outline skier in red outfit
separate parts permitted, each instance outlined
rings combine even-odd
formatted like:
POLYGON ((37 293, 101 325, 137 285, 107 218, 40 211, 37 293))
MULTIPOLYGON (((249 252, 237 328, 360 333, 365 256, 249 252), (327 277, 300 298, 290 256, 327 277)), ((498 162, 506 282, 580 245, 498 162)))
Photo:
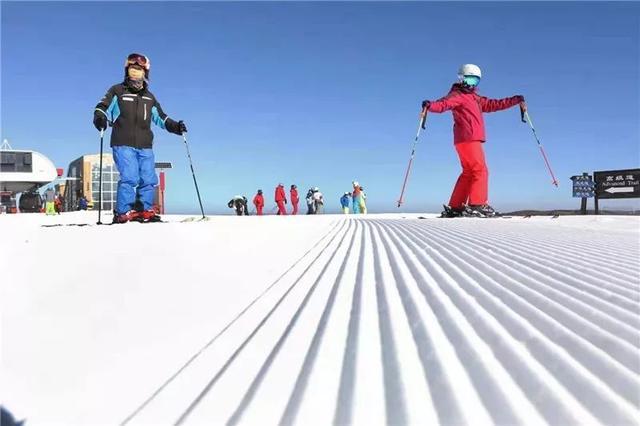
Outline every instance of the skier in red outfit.
POLYGON ((478 66, 471 64, 465 64, 460 67, 458 75, 459 80, 452 87, 448 95, 436 101, 423 100, 422 107, 431 112, 440 113, 451 110, 454 118, 454 142, 462 167, 462 172, 457 181, 450 199, 448 208, 443 212, 443 216, 451 217, 466 215, 489 217, 499 215, 488 203, 488 170, 486 164, 482 144, 486 141, 484 123, 482 113, 504 110, 524 102, 524 97, 520 95, 502 99, 491 99, 481 96, 477 92, 477 86, 481 78, 481 71, 478 66))
POLYGON ((287 201, 284 189, 284 185, 281 183, 276 187, 275 192, 275 200, 278 207, 278 211, 277 214, 280 215, 286 215, 286 212, 285 205, 287 201))
POLYGON ((298 211, 298 206, 299 198, 297 190, 297 186, 295 184, 290 186, 290 198, 292 205, 292 215, 296 215, 298 211))
POLYGON ((255 204, 257 215, 262 215, 264 205, 264 201, 263 192, 261 189, 258 189, 257 194, 254 196, 253 201, 254 206, 255 204))

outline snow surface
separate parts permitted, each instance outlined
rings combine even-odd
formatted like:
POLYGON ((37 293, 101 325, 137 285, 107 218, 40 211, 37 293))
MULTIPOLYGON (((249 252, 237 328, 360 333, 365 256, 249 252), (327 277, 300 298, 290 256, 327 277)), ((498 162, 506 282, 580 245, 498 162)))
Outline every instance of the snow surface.
POLYGON ((0 234, 2 334, 1 400, 17 418, 27 418, 27 425, 178 424, 317 425, 340 424, 371 425, 594 424, 615 425, 640 424, 640 218, 604 216, 491 219, 417 219, 418 215, 215 217, 206 222, 179 223, 181 217, 169 216, 170 223, 75 227, 40 227, 58 223, 96 223, 95 212, 76 212, 53 217, 26 214, 0 216, 0 234))

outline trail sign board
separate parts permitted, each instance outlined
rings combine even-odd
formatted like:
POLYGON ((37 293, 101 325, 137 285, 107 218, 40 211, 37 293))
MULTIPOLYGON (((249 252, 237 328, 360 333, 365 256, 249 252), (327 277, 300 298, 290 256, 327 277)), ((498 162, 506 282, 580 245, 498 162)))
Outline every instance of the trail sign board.
POLYGON ((602 199, 621 198, 640 198, 640 169, 628 169, 624 170, 600 171, 594 172, 596 198, 602 199))
POLYGON ((571 179, 573 182, 573 197, 578 198, 593 198, 595 195, 595 184, 593 181, 591 176, 585 174, 583 175, 572 176, 571 179))

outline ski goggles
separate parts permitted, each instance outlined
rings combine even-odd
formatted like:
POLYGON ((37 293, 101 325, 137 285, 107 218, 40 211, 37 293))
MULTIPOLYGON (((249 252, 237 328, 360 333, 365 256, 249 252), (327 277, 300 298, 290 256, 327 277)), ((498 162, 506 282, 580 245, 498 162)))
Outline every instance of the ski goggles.
POLYGON ((463 82, 467 85, 473 87, 477 86, 479 84, 480 80, 480 78, 476 76, 464 76, 463 78, 463 82))
POLYGON ((136 65, 140 66, 146 70, 149 70, 150 66, 150 62, 148 58, 146 56, 139 54, 137 54, 133 53, 135 54, 130 54, 127 58, 125 65, 125 67, 127 67, 131 65, 136 65))

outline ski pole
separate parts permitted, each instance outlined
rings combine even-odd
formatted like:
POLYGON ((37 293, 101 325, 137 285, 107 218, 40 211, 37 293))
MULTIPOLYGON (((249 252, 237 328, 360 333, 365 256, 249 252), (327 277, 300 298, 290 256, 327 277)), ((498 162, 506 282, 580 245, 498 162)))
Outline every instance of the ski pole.
POLYGON ((427 112, 427 107, 425 106, 422 110, 419 117, 419 123, 416 136, 413 144, 410 158, 407 169, 405 175, 397 207, 400 208, 403 202, 403 198, 410 171, 415 154, 415 151, 419 137, 421 129, 425 129, 427 112))
POLYGON ((101 220, 102 198, 102 180, 103 158, 103 143, 104 129, 100 129, 100 149, 99 172, 99 204, 98 217, 97 226, 102 224, 101 220))
POLYGON ((204 212, 200 195, 193 166, 192 159, 190 155, 190 152, 185 134, 185 132, 182 133, 182 134, 188 157, 190 164, 191 171, 194 182, 201 211, 203 220, 206 219, 204 212))
POLYGON ((552 178, 552 184, 558 187, 558 182, 554 175, 547 157, 542 145, 538 137, 535 129, 530 118, 525 102, 521 102, 520 105, 521 118, 522 122, 528 122, 532 130, 535 139, 539 147, 547 168, 552 178))

